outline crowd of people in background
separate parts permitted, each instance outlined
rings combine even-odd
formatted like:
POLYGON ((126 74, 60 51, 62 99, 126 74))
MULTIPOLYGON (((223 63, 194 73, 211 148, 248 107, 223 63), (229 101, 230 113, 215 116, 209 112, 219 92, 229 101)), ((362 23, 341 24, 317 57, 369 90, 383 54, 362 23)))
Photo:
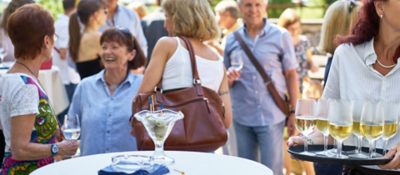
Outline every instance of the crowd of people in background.
MULTIPOLYGON (((271 169, 275 175, 283 174, 282 168, 286 168, 286 174, 291 174, 291 167, 283 155, 287 138, 290 146, 305 143, 295 130, 294 108, 298 98, 307 97, 306 84, 316 84, 308 75, 308 71, 315 72, 319 69, 312 59, 312 47, 309 40, 302 32, 300 15, 293 9, 285 9, 275 25, 267 16, 268 0, 222 0, 213 10, 207 0, 157 0, 155 8, 150 14, 143 3, 135 2, 127 6, 122 5, 116 0, 63 0, 64 13, 53 19, 47 11, 31 0, 12 0, 3 12, 0 33, 1 46, 7 53, 5 60, 16 62, 6 74, 0 77, 0 115, 3 152, 2 174, 27 174, 40 167, 74 154, 79 146, 81 155, 137 150, 135 137, 130 134, 132 128, 128 120, 132 116, 131 105, 133 99, 139 93, 152 92, 159 82, 164 91, 193 86, 188 48, 180 37, 185 37, 192 44, 202 85, 217 92, 225 105, 224 124, 229 134, 228 142, 224 149, 224 153, 260 162, 271 169), (48 97, 39 82, 38 75, 41 65, 49 59, 53 59, 53 65, 57 67, 71 103, 67 109, 56 117, 48 101, 48 97), (262 77, 242 44, 248 47, 272 82, 281 97, 288 95, 291 108, 288 115, 284 114, 276 104, 262 77), (63 139, 60 133, 60 124, 65 114, 79 116, 81 123, 80 142, 63 139)), ((400 26, 395 17, 400 5, 396 0, 368 0, 361 2, 338 0, 329 6, 323 20, 318 50, 328 56, 324 82, 326 86, 322 98, 347 99, 363 99, 387 97, 390 102, 400 102, 395 86, 398 65, 400 26), (369 83, 380 85, 387 79, 389 88, 384 94, 376 95, 376 89, 361 89, 369 83)), ((302 162, 307 175, 320 174, 341 174, 342 166, 302 162)), ((399 143, 390 143, 395 149, 386 156, 397 156, 391 162, 381 168, 400 168, 399 143)), ((321 133, 315 133, 312 138, 319 139, 321 133)), ((308 98, 320 98, 321 92, 308 98)))

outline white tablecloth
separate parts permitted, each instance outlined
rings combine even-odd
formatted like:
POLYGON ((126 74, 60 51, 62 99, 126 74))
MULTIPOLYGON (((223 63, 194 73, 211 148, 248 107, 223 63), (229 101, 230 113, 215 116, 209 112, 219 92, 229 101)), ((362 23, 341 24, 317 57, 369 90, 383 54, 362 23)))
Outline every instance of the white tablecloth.
MULTIPOLYGON (((69 102, 65 88, 61 81, 58 69, 53 67, 52 69, 48 70, 40 70, 39 73, 39 78, 38 76, 41 85, 46 92, 49 98, 49 102, 53 108, 56 114, 58 114, 65 110, 68 106, 69 102)), ((4 69, 0 69, 0 75, 4 74, 8 71, 4 69)))
MULTIPOLYGON (((174 169, 184 172, 187 175, 271 175, 273 174, 271 170, 262 164, 249 160, 237 157, 222 155, 210 153, 188 152, 178 151, 166 151, 167 155, 175 159, 175 163, 169 166, 170 173, 167 175, 180 175, 180 173, 174 169)), ((97 175, 99 170, 111 164, 111 157, 124 154, 135 155, 149 155, 153 152, 147 151, 138 151, 134 152, 126 152, 102 154, 74 158, 54 163, 38 169, 30 175, 50 175, 54 174, 61 175, 97 175)))

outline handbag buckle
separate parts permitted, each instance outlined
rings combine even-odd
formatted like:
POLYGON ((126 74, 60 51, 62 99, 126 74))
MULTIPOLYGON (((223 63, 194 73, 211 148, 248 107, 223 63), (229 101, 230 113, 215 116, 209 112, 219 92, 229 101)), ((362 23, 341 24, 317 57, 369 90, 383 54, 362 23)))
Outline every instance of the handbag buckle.
POLYGON ((193 82, 194 85, 198 84, 202 84, 201 83, 200 79, 194 79, 193 82))
POLYGON ((154 92, 158 92, 163 93, 163 89, 156 86, 155 88, 154 86, 154 92))

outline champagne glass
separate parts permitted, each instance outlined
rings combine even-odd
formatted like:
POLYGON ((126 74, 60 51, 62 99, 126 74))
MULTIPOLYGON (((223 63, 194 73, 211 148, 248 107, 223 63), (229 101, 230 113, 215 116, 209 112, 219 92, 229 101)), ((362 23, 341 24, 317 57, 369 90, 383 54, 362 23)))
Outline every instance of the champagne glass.
POLYGON ((150 158, 150 162, 156 164, 169 165, 174 163, 174 159, 165 155, 164 150, 164 143, 167 137, 170 133, 176 121, 180 120, 184 117, 182 112, 177 112, 167 109, 163 109, 158 111, 149 111, 147 110, 141 111, 135 114, 134 117, 143 124, 146 130, 150 137, 153 141, 155 145, 155 150, 153 154, 150 158))
POLYGON ((360 130, 364 137, 368 140, 369 144, 369 158, 373 158, 373 152, 374 142, 382 136, 383 130, 383 123, 384 125, 383 117, 384 113, 383 112, 383 107, 381 103, 378 103, 368 102, 364 104, 361 116, 360 129, 360 130))
POLYGON ((398 128, 398 119, 399 111, 397 107, 397 105, 390 103, 384 103, 383 106, 383 110, 384 114, 383 116, 384 118, 383 133, 382 137, 384 142, 383 148, 384 150, 384 154, 386 153, 387 149, 387 145, 389 140, 396 135, 398 128))
POLYGON ((78 139, 80 136, 80 122, 79 117, 77 114, 73 114, 71 115, 65 115, 64 120, 64 122, 61 128, 65 139, 68 140, 78 140, 78 139))
POLYGON ((364 102, 362 101, 354 101, 353 118, 353 126, 352 133, 355 137, 356 139, 357 149, 356 149, 354 154, 350 154, 349 156, 351 157, 360 158, 367 158, 369 157, 362 153, 362 146, 363 136, 361 132, 360 131, 360 127, 361 115, 363 107, 364 102))
POLYGON ((234 50, 231 55, 230 58, 231 68, 236 71, 240 71, 243 67, 244 63, 243 62, 243 55, 242 51, 236 50, 234 50))
POLYGON ((316 126, 319 131, 323 134, 324 138, 324 151, 317 152, 317 154, 328 156, 329 151, 327 150, 329 131, 328 115, 329 107, 329 101, 326 99, 319 99, 317 103, 316 104, 316 111, 315 115, 317 119, 316 122, 316 126))
POLYGON ((337 141, 337 158, 347 158, 347 156, 342 155, 342 145, 344 140, 348 138, 351 134, 352 130, 353 120, 352 116, 353 104, 351 101, 339 100, 332 100, 329 104, 328 118, 329 122, 329 132, 333 138, 337 141))
POLYGON ((310 155, 314 155, 313 153, 309 152, 308 151, 308 145, 307 141, 308 139, 308 135, 312 132, 315 125, 315 118, 314 114, 315 106, 315 101, 310 99, 299 99, 297 101, 295 113, 296 119, 296 129, 300 131, 304 138, 304 150, 303 154, 310 155))

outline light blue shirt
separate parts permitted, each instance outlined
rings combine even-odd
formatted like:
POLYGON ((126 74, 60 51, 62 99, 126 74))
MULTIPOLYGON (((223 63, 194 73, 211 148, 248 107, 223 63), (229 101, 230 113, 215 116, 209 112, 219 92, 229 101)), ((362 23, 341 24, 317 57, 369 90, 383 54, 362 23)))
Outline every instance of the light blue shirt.
POLYGON ((129 120, 132 114, 131 108, 133 99, 137 93, 143 78, 142 76, 138 75, 129 74, 127 78, 119 85, 112 96, 111 96, 104 79, 104 70, 83 80, 77 87, 68 113, 69 115, 78 114, 81 121, 81 133, 80 142, 81 155, 87 155, 111 152, 130 151, 137 150, 136 141, 134 137, 130 134, 131 128, 129 120))
POLYGON ((135 36, 141 47, 146 57, 148 55, 147 52, 148 47, 146 38, 145 38, 142 26, 141 25, 140 19, 137 14, 130 10, 125 7, 118 5, 115 13, 112 19, 107 19, 106 24, 101 28, 101 32, 108 28, 113 27, 127 29, 131 32, 133 36, 135 36))
MULTIPOLYGON (((234 121, 246 126, 264 126, 276 124, 285 120, 285 115, 279 110, 265 86, 262 78, 254 66, 241 48, 238 42, 232 33, 227 36, 227 43, 225 48, 224 63, 228 69, 230 66, 231 55, 239 55, 243 58, 244 65, 241 71, 241 77, 235 81, 231 88, 232 107, 234 116, 234 121), (237 52, 240 54, 231 54, 237 52)), ((238 29, 239 32, 245 42, 264 69, 271 78, 278 92, 283 96, 287 91, 287 86, 283 72, 287 70, 296 69, 298 66, 291 38, 288 31, 264 19, 265 24, 264 28, 258 36, 253 40, 248 34, 244 26, 238 29), (282 61, 279 60, 279 55, 282 55, 282 61)))

